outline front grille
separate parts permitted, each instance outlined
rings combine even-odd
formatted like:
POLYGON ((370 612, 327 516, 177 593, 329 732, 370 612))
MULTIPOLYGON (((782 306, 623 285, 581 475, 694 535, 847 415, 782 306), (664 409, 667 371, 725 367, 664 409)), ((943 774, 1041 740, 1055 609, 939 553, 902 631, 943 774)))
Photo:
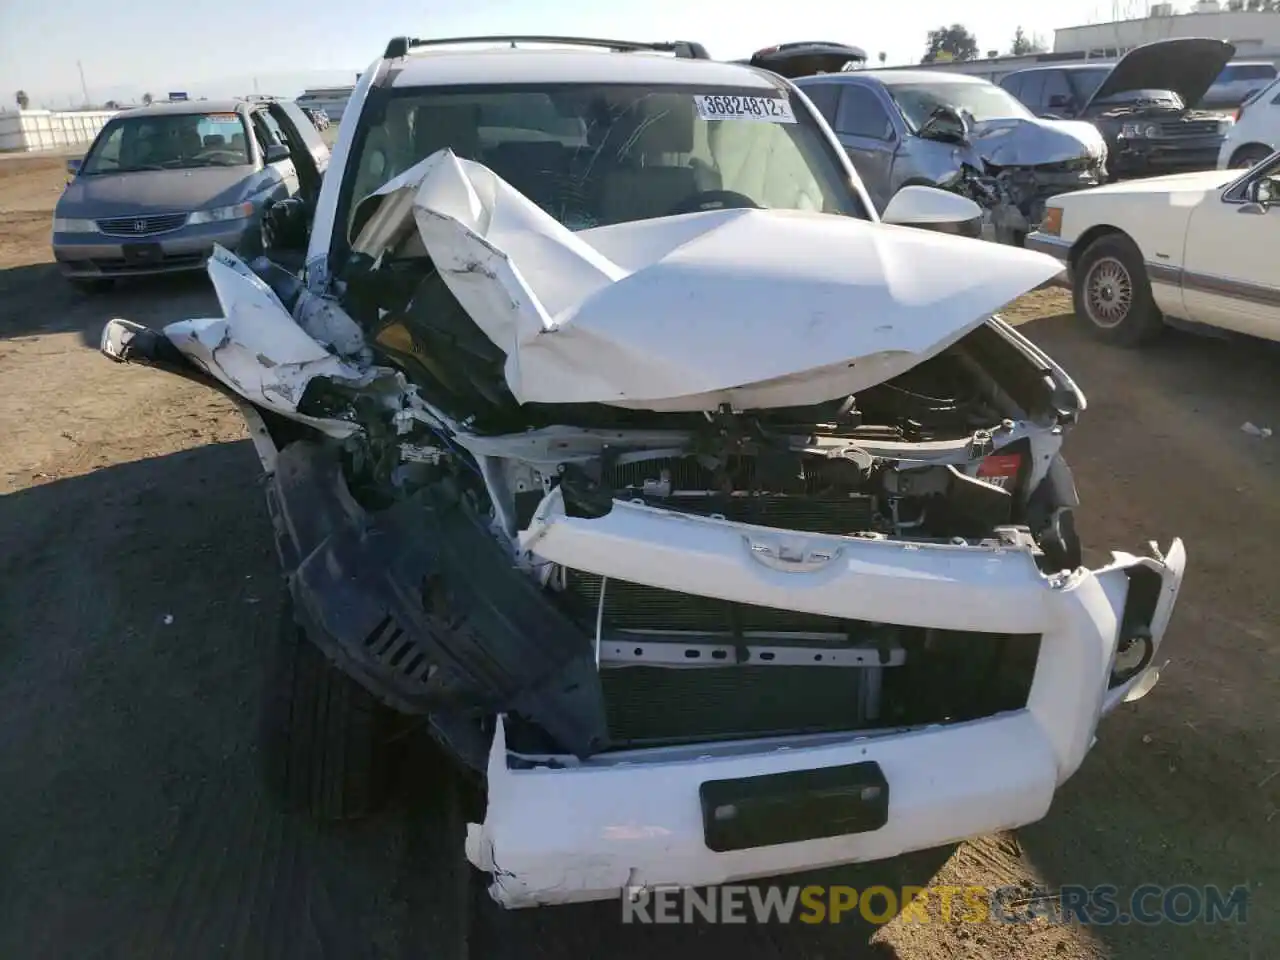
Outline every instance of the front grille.
POLYGON ((130 238, 148 236, 172 231, 186 225, 188 213, 173 213, 171 214, 155 214, 102 219, 97 221, 98 228, 104 235, 130 238))
POLYGON ((1160 125, 1161 136, 1168 138, 1184 138, 1213 136, 1219 132, 1219 121, 1215 119, 1208 120, 1188 120, 1165 122, 1160 125))
MULTIPOLYGON (((882 627, 896 635, 894 664, 881 666, 874 661, 860 667, 752 663, 679 667, 603 664, 600 672, 611 744, 616 748, 649 745, 806 734, 818 732, 882 730, 967 722, 1026 707, 1039 653, 1039 637, 882 627)), ((820 645, 811 640, 790 642, 811 649, 820 645)), ((659 645, 648 635, 641 641, 650 650, 659 645)))

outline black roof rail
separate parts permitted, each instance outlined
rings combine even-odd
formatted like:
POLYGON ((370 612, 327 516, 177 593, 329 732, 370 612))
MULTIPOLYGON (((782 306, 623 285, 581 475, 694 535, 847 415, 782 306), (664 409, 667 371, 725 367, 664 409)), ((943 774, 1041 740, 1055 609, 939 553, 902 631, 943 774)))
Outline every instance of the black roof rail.
POLYGON ((397 59, 405 56, 412 50, 424 47, 476 43, 505 42, 514 46, 517 42, 554 44, 602 48, 617 52, 647 51, 672 53, 678 58, 711 60, 709 53, 702 44, 688 41, 656 42, 645 42, 562 36, 518 35, 494 35, 490 36, 456 37, 425 39, 402 37, 393 38, 387 45, 384 55, 384 59, 397 59))

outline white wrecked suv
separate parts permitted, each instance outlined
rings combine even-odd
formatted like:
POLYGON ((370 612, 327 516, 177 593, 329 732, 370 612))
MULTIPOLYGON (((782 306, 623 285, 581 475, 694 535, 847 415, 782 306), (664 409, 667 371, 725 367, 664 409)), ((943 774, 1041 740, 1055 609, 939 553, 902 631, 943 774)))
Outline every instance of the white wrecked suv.
POLYGON ((1077 493, 1059 448, 1086 403, 1069 376, 992 312, 1056 274, 1059 264, 1039 254, 893 224, 944 228, 977 215, 971 201, 919 186, 899 192, 878 219, 843 151, 808 100, 789 82, 759 68, 710 61, 698 45, 561 40, 559 49, 529 49, 516 37, 494 49, 397 40, 358 82, 319 195, 286 202, 267 222, 267 255, 250 266, 221 251, 208 267, 225 315, 174 323, 157 332, 117 319, 104 330, 102 350, 113 359, 154 365, 219 387, 241 405, 268 476, 267 494, 290 598, 276 683, 275 783, 319 815, 345 818, 371 809, 385 783, 396 716, 416 717, 483 787, 484 805, 464 838, 469 862, 492 875, 492 897, 510 907, 617 897, 624 888, 709 884, 891 856, 1038 820, 1089 750, 1101 715, 1150 689, 1186 559, 1181 544, 1084 568, 1072 518, 1077 493))

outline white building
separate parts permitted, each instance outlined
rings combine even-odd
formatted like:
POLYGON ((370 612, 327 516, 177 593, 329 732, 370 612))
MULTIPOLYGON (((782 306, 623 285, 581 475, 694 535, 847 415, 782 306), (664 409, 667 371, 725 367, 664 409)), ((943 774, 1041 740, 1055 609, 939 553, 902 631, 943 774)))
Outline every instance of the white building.
POLYGON ((323 110, 332 122, 337 123, 341 118, 354 88, 354 85, 339 87, 325 87, 309 88, 296 98, 295 102, 299 107, 323 110))
POLYGON ((1231 8, 1246 6, 1246 0, 1224 3, 1209 0, 1195 4, 1188 12, 1180 12, 1170 3, 1151 4, 1151 15, 1143 18, 1055 29, 1054 53, 1082 53, 1114 57, 1138 45, 1173 38, 1206 37, 1229 41, 1236 46, 1238 59, 1280 61, 1280 10, 1265 12, 1231 8))
POLYGON ((1178 13, 1170 3, 1152 3, 1151 15, 1143 18, 1055 29, 1053 52, 1020 56, 1001 56, 970 61, 923 64, 891 69, 939 69, 979 76, 994 82, 1013 71, 1047 63, 1088 61, 1110 63, 1135 46, 1171 38, 1202 37, 1226 40, 1237 46, 1236 60, 1267 61, 1280 65, 1280 3, 1274 12, 1253 11, 1233 8, 1246 6, 1251 0, 1230 0, 1227 4, 1214 0, 1202 0, 1189 12, 1178 13))

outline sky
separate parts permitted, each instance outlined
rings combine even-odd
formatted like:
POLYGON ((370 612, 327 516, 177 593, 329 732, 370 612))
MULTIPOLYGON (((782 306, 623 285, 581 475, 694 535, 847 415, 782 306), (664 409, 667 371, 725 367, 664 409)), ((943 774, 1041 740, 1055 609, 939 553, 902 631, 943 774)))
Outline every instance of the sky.
POLYGON ((10 106, 17 89, 26 90, 34 106, 65 107, 82 101, 80 68, 91 101, 138 100, 145 91, 161 97, 172 90, 213 97, 247 94, 257 92, 293 97, 305 86, 348 83, 379 55, 393 35, 452 36, 527 32, 657 40, 686 39, 703 42, 716 59, 732 59, 779 42, 818 39, 851 43, 865 48, 873 59, 884 50, 890 65, 919 61, 929 29, 959 21, 977 36, 980 49, 1007 52, 1017 25, 1051 45, 1054 28, 1113 19, 1110 0, 904 0, 792 0, 788 3, 742 0, 395 0, 353 3, 336 0, 214 0, 203 5, 175 0, 137 0, 107 5, 98 0, 56 0, 50 3, 0 0, 0 106, 10 106))

